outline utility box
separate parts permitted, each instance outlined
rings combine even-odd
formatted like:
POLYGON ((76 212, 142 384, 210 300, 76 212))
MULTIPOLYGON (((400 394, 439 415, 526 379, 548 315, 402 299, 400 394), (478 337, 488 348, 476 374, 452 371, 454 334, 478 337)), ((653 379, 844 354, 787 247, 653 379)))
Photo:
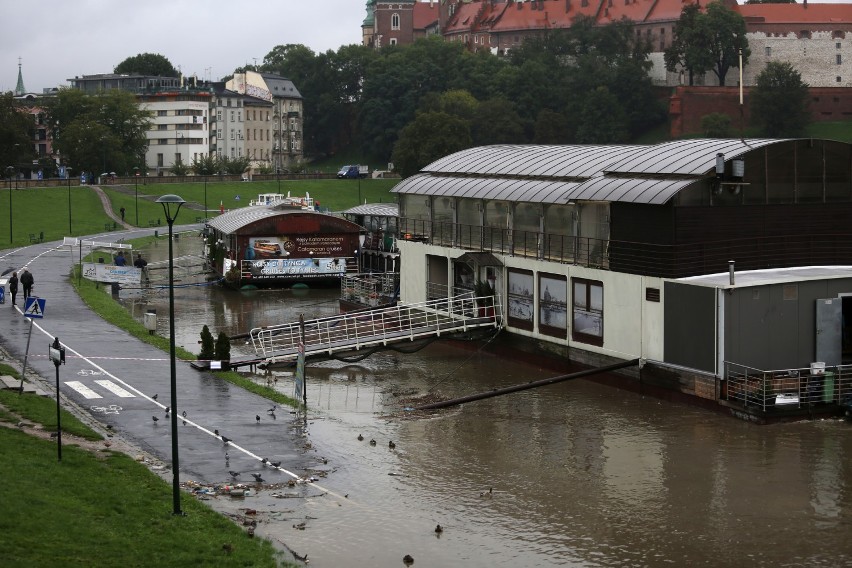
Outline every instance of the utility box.
POLYGON ((143 316, 144 320, 143 322, 144 326, 149 332, 149 334, 153 335, 157 328, 157 317, 156 310, 150 308, 143 316))
POLYGON ((8 282, 9 282, 8 278, 0 278, 0 304, 5 303, 6 301, 6 295, 8 292, 8 282))

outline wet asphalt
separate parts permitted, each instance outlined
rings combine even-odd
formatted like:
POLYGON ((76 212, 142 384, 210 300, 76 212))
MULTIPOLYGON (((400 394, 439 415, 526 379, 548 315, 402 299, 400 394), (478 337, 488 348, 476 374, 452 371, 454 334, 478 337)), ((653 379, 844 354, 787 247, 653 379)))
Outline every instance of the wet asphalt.
MULTIPOLYGON (((294 420, 288 408, 278 409, 274 416, 267 411, 273 406, 269 400, 192 368, 188 362, 178 361, 176 365, 176 402, 170 399, 170 363, 168 354, 141 341, 101 319, 82 302, 69 283, 69 275, 79 252, 54 241, 0 252, 0 272, 20 271, 25 267, 35 276, 34 295, 45 300, 44 318, 33 319, 27 367, 45 379, 55 392, 56 368, 48 356, 48 348, 56 336, 66 348, 66 364, 59 367, 59 387, 63 398, 72 401, 104 426, 170 466, 172 462, 171 416, 177 416, 180 479, 209 484, 232 482, 231 470, 240 473, 239 481, 254 481, 251 473, 259 473, 266 483, 284 483, 305 470, 304 435, 300 420, 294 420), (270 462, 281 462, 279 468, 263 464, 263 457, 270 462), (166 406, 172 409, 168 418, 165 412, 166 406), (231 440, 224 444, 222 436, 231 440)), ((0 305, 0 341, 14 359, 23 362, 30 333, 30 319, 23 315, 24 301, 20 290, 14 307, 7 293, 6 303, 0 305)), ((102 242, 116 242, 118 238, 131 239, 153 234, 152 230, 131 230, 84 237, 102 242)), ((175 227, 175 231, 199 229, 197 225, 175 227)), ((175 317, 180 318, 180 305, 175 306, 175 317)))

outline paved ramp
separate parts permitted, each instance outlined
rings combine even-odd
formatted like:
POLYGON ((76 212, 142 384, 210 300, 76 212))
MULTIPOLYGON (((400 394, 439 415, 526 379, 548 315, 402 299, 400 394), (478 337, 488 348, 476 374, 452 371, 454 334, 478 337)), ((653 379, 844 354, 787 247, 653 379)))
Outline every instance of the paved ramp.
POLYGON ((270 363, 294 361, 298 355, 303 328, 305 355, 330 355, 336 352, 349 352, 380 345, 410 341, 423 338, 463 333, 478 328, 501 328, 503 321, 500 297, 475 297, 468 294, 462 296, 356 312, 297 322, 251 329, 250 337, 256 353, 270 363), (488 308, 479 306, 487 303, 493 304, 488 308))

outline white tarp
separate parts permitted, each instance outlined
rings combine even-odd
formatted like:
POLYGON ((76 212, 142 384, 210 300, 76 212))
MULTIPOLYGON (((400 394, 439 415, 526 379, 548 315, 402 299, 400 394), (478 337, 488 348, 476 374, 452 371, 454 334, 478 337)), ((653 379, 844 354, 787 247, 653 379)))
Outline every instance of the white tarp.
POLYGON ((111 283, 140 285, 142 277, 142 270, 138 268, 130 266, 121 266, 109 265, 101 263, 84 263, 83 268, 83 277, 93 281, 111 283))

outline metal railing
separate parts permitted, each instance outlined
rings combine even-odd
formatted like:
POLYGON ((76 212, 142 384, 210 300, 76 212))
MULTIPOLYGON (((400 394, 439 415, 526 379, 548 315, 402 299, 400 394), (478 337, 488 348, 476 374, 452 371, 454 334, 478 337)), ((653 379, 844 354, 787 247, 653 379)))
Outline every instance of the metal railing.
POLYGON ((736 258, 738 270, 777 268, 801 265, 827 265, 848 264, 852 254, 852 235, 843 233, 743 238, 674 245, 605 239, 453 223, 401 217, 398 221, 399 239, 419 241, 437 245, 578 265, 667 278, 675 278, 726 271, 729 259, 736 258))
POLYGON ((344 275, 341 279, 341 299, 347 301, 375 307, 381 305, 387 304, 396 299, 400 280, 400 273, 356 273, 344 275))
POLYGON ((477 298, 466 296, 357 312, 347 313, 305 321, 303 325, 297 322, 252 329, 250 335, 255 352, 268 360, 281 361, 294 360, 297 356, 303 329, 305 355, 352 351, 395 342, 410 341, 420 338, 462 332, 477 328, 500 327, 503 321, 501 302, 498 296, 477 298))
POLYGON ((762 370, 726 361, 725 366, 726 387, 723 391, 723 399, 741 404, 745 407, 752 407, 766 412, 781 409, 801 408, 817 404, 831 404, 849 406, 852 402, 852 365, 841 365, 834 367, 773 370, 762 370))

